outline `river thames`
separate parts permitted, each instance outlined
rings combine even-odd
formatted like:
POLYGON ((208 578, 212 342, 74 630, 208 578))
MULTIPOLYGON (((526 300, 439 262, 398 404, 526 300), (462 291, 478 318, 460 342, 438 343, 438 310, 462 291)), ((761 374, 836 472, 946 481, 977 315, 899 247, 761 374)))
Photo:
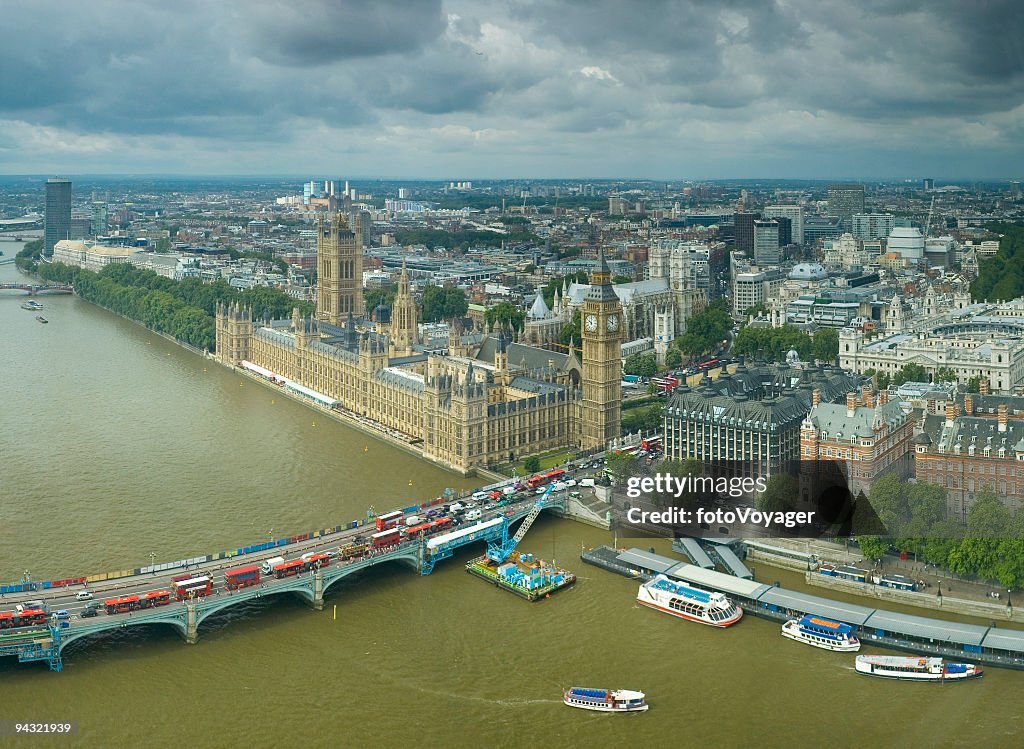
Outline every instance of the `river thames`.
MULTIPOLYGON (((865 679, 853 673, 853 656, 820 651, 781 638, 778 624, 750 617, 724 632, 664 616, 635 605, 636 583, 580 562, 580 548, 611 542, 610 533, 566 520, 541 517, 520 546, 577 572, 578 584, 533 605, 465 574, 462 562, 480 551, 471 548, 422 578, 403 565, 384 565, 332 586, 320 613, 288 595, 267 600, 202 624, 198 645, 188 647, 171 628, 138 628, 69 646, 61 674, 7 657, 0 662, 0 720, 79 721, 75 745, 181 747, 289 746, 564 747, 795 746, 1019 747, 1024 729, 1024 673, 989 668, 980 681, 944 686, 865 679), (564 708, 560 692, 569 685, 643 689, 652 708, 646 714, 606 715, 564 708)), ((0 581, 60 578, 123 569, 226 549, 361 518, 371 504, 381 511, 475 484, 351 429, 73 296, 40 296, 49 325, 19 307, 27 297, 0 291, 0 581)), ((801 576, 760 565, 757 579, 803 590, 801 576)), ((2 265, 0 283, 25 278, 11 265, 2 265)), ((641 542, 671 556, 666 542, 641 542)), ((18 245, 3 243, 4 255, 13 257, 18 245)))

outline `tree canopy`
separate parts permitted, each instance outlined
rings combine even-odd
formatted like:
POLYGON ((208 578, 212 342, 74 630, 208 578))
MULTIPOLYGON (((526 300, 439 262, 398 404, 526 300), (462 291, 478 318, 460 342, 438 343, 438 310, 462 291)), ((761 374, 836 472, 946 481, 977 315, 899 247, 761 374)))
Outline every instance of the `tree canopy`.
POLYGON ((990 231, 1000 234, 999 248, 994 256, 980 261, 978 276, 971 286, 971 296, 975 301, 990 300, 1006 301, 1024 295, 1024 223, 998 223, 987 226, 990 231))
POLYGON ((678 341, 678 348, 685 354, 692 357, 697 357, 707 352, 716 350, 728 336, 733 323, 728 311, 728 304, 723 298, 712 302, 702 311, 694 315, 687 321, 686 330, 678 341))
POLYGON ((506 327, 512 330, 517 331, 522 330, 526 312, 510 302, 505 301, 487 309, 485 312, 485 320, 492 330, 506 327))
POLYGON ((422 318, 424 322, 437 322, 443 320, 448 320, 464 316, 468 308, 468 301, 464 291, 454 287, 441 287, 430 285, 424 289, 422 301, 422 318))

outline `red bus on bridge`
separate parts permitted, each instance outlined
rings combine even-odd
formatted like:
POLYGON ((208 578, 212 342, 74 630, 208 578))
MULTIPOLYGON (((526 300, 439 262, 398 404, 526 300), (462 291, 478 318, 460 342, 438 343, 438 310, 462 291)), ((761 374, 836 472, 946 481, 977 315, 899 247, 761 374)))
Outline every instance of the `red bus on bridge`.
POLYGON ((21 627, 36 624, 44 624, 46 621, 46 612, 41 609, 27 609, 20 612, 0 612, 0 629, 5 629, 21 627))
POLYGON ((543 474, 538 474, 527 479, 527 487, 531 489, 535 489, 553 482, 558 481, 564 478, 567 473, 561 469, 556 469, 543 474))
POLYGON ((329 565, 331 561, 329 553, 318 552, 304 554, 302 557, 306 570, 314 569, 329 565))
POLYGON ((273 569, 273 574, 275 578, 282 578, 296 575, 305 570, 305 562, 300 558, 275 565, 273 569))
POLYGON ((141 600, 142 606, 146 608, 165 605, 169 604, 171 599, 171 595, 169 591, 165 590, 151 591, 143 595, 141 600))
POLYGON ((400 511, 393 511, 377 516, 375 523, 377 531, 384 531, 396 527, 401 520, 404 514, 400 511))
POLYGON ((123 613, 141 608, 139 595, 131 595, 104 600, 105 607, 108 614, 112 614, 123 613))
POLYGON ((176 599, 180 601, 188 598, 192 598, 209 595, 212 589, 212 579, 208 576, 198 576, 180 580, 175 579, 172 582, 176 599))
POLYGON ((401 539, 401 531, 397 528, 379 532, 371 535, 371 542, 374 548, 378 549, 398 543, 401 539))
POLYGON ((259 564, 230 570, 225 573, 226 583, 226 587, 230 590, 238 589, 258 584, 260 581, 260 569, 259 564))

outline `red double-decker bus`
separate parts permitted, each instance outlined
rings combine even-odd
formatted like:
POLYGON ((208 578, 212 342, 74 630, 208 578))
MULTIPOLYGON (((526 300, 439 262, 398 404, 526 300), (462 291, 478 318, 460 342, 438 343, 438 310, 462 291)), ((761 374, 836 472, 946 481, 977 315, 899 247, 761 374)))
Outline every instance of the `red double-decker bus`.
POLYGON ((172 581, 172 585, 176 599, 180 601, 188 598, 192 598, 209 595, 212 590, 212 581, 210 577, 206 576, 198 576, 180 580, 176 579, 172 581))
POLYGON ((371 541, 374 548, 380 548, 392 545, 398 543, 401 539, 401 530, 396 528, 372 534, 371 541))
POLYGON ((404 514, 400 511, 392 511, 376 517, 375 524, 377 531, 384 531, 396 527, 401 520, 404 514))
POLYGON ((305 562, 300 558, 275 565, 273 569, 273 574, 275 578, 282 578, 296 575, 305 570, 305 562))
POLYGON ((229 590, 233 590, 255 585, 260 582, 260 567, 256 565, 228 570, 225 574, 226 582, 226 586, 229 590))

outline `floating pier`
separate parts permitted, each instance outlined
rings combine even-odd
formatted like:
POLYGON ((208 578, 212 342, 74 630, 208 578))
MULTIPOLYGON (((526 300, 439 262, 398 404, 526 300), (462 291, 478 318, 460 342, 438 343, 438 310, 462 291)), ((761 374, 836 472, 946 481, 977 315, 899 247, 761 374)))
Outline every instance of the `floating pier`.
POLYGON ((536 558, 530 552, 513 552, 505 562, 499 564, 485 555, 471 560, 466 566, 467 572, 530 601, 546 598, 552 593, 575 583, 577 577, 572 573, 536 558))

